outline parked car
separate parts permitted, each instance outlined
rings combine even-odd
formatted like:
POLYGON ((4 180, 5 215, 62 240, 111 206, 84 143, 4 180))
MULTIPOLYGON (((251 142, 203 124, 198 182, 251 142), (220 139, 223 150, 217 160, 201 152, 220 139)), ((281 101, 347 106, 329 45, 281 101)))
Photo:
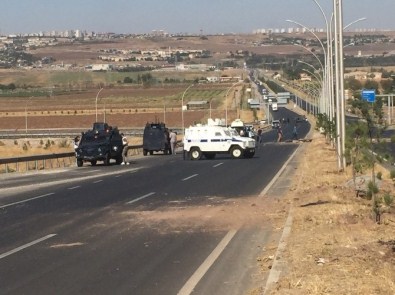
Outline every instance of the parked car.
POLYGON ((272 128, 275 129, 280 126, 281 122, 280 124, 280 120, 273 120, 272 123, 272 128))

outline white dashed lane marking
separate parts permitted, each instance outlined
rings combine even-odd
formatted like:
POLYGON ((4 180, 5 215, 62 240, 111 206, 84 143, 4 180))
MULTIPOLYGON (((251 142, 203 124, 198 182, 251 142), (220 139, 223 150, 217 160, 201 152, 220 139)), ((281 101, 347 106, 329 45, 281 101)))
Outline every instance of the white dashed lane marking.
POLYGON ((50 234, 41 238, 26 244, 16 248, 12 250, 0 255, 0 259, 2 259, 6 257, 22 250, 39 243, 43 241, 53 237, 57 235, 55 234, 50 234))
POLYGON ((16 202, 15 202, 1 206, 0 205, 0 209, 8 207, 19 204, 28 202, 34 200, 42 198, 56 194, 54 193, 48 193, 46 194, 35 197, 20 201, 16 202))
POLYGON ((193 174, 195 175, 192 175, 181 180, 184 181, 185 181, 195 177, 199 175, 197 174, 193 174))
POLYGON ((126 203, 127 204, 131 204, 139 201, 146 198, 151 196, 155 194, 155 192, 152 192, 147 194, 132 200, 126 203))

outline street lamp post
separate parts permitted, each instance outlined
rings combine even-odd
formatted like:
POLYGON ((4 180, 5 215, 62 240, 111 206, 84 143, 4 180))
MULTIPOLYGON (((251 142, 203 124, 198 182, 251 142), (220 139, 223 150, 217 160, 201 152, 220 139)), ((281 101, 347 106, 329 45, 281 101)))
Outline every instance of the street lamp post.
POLYGON ((32 96, 26 101, 25 108, 25 132, 27 135, 28 125, 28 118, 27 105, 29 101, 34 97, 32 96))
POLYGON ((100 88, 100 89, 97 93, 95 102, 96 118, 95 122, 97 122, 98 116, 98 110, 97 105, 98 101, 98 97, 100 93, 104 88, 100 88))
POLYGON ((238 81, 238 82, 233 83, 228 89, 225 96, 225 124, 227 127, 228 123, 228 95, 231 89, 237 85, 241 83, 242 83, 242 81, 238 81))
POLYGON ((185 134, 184 117, 184 97, 186 93, 191 87, 195 85, 193 82, 192 84, 188 86, 185 90, 182 95, 182 104, 181 108, 182 120, 182 128, 183 134, 185 134))

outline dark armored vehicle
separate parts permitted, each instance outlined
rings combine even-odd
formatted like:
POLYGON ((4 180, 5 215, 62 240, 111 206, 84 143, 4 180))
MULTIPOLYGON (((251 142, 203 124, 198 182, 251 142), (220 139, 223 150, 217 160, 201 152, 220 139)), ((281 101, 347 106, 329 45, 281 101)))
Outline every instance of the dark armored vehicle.
POLYGON ((92 129, 82 133, 81 141, 76 149, 77 166, 79 167, 83 166, 83 162, 90 162, 93 166, 96 165, 97 161, 103 161, 105 165, 109 165, 111 159, 115 159, 117 164, 122 164, 122 137, 117 128, 113 128, 106 123, 94 123, 92 129))
POLYGON ((166 155, 171 153, 169 134, 169 132, 164 123, 147 123, 144 130, 143 139, 143 154, 145 157, 148 153, 151 155, 155 152, 162 152, 166 155))

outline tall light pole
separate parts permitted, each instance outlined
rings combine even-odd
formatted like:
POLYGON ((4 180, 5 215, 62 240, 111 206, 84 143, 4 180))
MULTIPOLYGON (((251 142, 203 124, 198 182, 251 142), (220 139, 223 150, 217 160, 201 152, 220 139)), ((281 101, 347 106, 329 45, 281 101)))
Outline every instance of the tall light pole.
POLYGON ((100 93, 104 88, 100 88, 98 92, 97 93, 95 102, 95 106, 96 112, 95 111, 96 115, 96 119, 95 122, 97 122, 98 116, 98 110, 97 105, 98 101, 98 97, 100 93))
POLYGON ((181 109, 182 119, 182 128, 183 134, 185 134, 184 117, 184 97, 186 93, 191 87, 195 85, 194 83, 193 83, 189 85, 185 90, 182 95, 181 109))
POLYGON ((323 98, 325 98, 320 100, 320 106, 321 112, 328 114, 329 112, 330 107, 328 101, 330 94, 329 96, 329 92, 328 73, 329 73, 328 58, 327 54, 328 50, 324 45, 319 37, 312 30, 300 23, 292 20, 287 20, 285 21, 290 22, 302 27, 312 34, 320 44, 323 51, 324 59, 324 66, 320 63, 322 67, 323 71, 323 79, 325 82, 323 88, 323 94, 324 92, 323 98))
MULTIPOLYGON (((324 83, 326 75, 325 67, 324 66, 318 56, 312 51, 308 48, 300 44, 296 43, 292 44, 299 47, 300 47, 312 54, 317 60, 320 65, 323 72, 323 83, 322 88, 323 94, 321 98, 319 102, 320 105, 319 110, 320 113, 327 113, 327 108, 325 108, 325 102, 322 98, 324 98, 326 94, 325 90, 327 89, 325 87, 326 83, 324 83)), ((308 64, 311 66, 313 65, 308 64)))
POLYGON ((27 105, 29 101, 34 97, 32 96, 26 101, 25 108, 25 132, 27 135, 28 125, 28 118, 27 105))
POLYGON ((244 81, 240 81, 233 83, 228 89, 225 96, 225 125, 228 126, 228 101, 227 97, 228 99, 228 94, 231 89, 237 85, 243 82, 244 81))

